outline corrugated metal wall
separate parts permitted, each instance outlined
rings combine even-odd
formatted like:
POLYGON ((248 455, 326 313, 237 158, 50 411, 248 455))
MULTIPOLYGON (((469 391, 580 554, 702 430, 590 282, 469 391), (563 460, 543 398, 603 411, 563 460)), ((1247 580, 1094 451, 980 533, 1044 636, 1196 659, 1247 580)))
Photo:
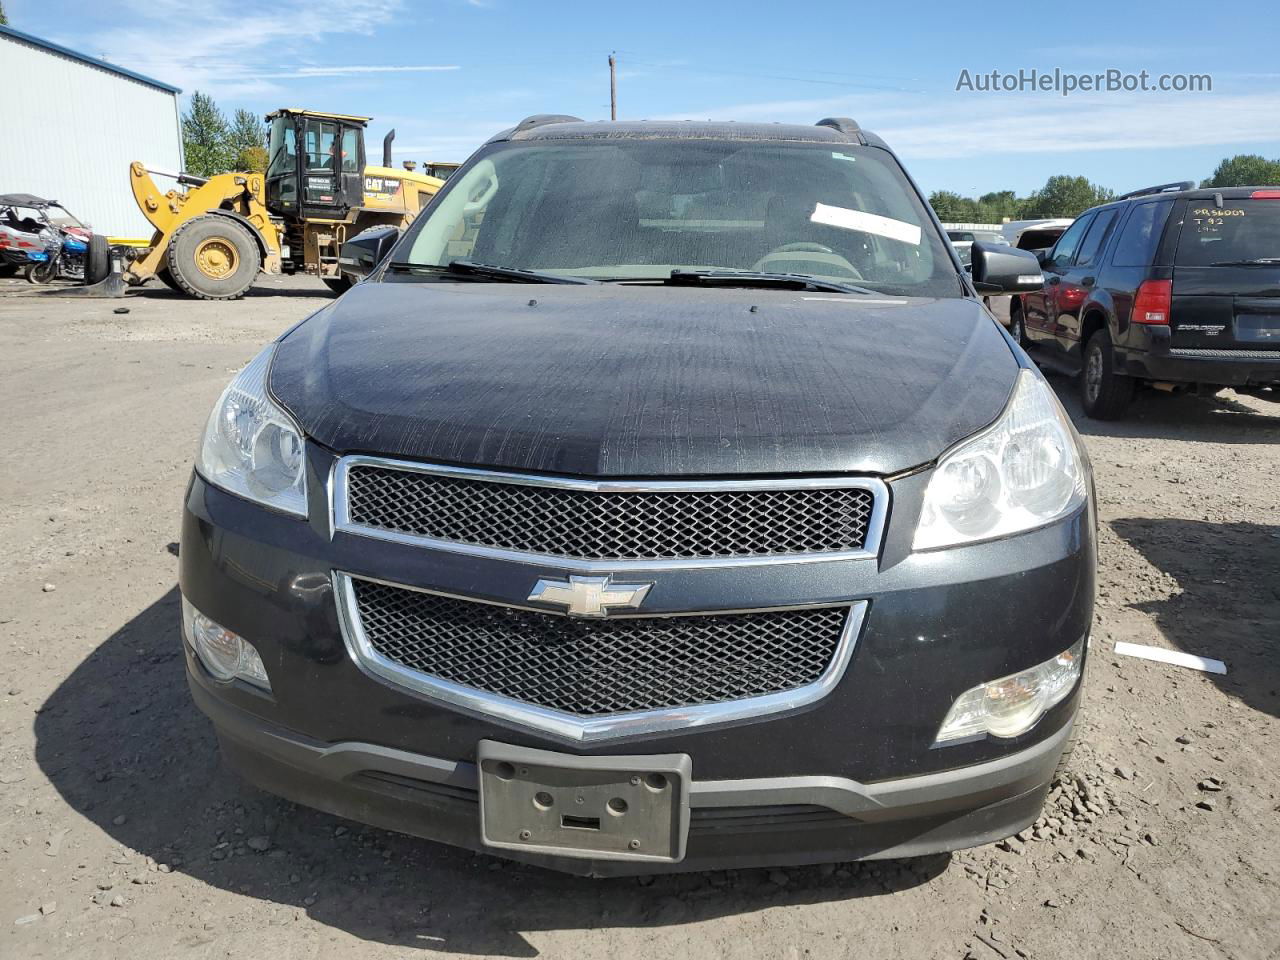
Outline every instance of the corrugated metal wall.
POLYGON ((23 192, 57 200, 100 233, 149 237, 153 229, 137 208, 129 186, 129 163, 134 160, 168 170, 180 170, 182 158, 176 95, 0 33, 0 193, 23 192))

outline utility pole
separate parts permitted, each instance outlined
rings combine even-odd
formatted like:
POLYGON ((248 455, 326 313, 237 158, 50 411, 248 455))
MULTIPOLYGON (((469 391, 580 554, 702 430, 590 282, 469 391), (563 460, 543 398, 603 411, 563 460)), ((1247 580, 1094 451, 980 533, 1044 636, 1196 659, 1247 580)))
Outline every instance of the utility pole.
POLYGON ((617 96, 616 73, 616 60, 615 56, 612 52, 608 58, 608 62, 610 74, 610 101, 611 121, 617 121, 617 96))

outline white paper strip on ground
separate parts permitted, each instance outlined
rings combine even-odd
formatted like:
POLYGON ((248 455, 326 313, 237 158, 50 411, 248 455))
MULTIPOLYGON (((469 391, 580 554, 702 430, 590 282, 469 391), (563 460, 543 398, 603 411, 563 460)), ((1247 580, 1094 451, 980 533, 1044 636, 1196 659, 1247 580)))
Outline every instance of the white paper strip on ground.
POLYGON ((1226 666, 1223 661, 1153 646, 1116 641, 1114 651, 1118 654, 1171 664, 1216 674, 1227 674, 1226 666))
POLYGON ((918 246, 921 241, 921 226, 861 211, 820 203, 816 203, 810 218, 811 222, 874 234, 918 246))

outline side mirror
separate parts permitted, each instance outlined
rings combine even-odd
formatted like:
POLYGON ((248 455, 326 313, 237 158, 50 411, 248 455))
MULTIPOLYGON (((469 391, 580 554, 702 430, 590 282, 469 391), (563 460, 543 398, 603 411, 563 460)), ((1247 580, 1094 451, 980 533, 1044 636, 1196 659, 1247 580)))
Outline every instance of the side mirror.
POLYGON ((1044 282, 1040 264, 1036 256, 1027 251, 1005 246, 976 241, 972 246, 971 275, 975 288, 979 294, 1006 294, 1030 292, 1041 289, 1044 282))
POLYGON ((340 273, 364 278, 389 254, 401 235, 399 227, 385 226, 364 231, 343 243, 340 249, 339 260, 340 273))

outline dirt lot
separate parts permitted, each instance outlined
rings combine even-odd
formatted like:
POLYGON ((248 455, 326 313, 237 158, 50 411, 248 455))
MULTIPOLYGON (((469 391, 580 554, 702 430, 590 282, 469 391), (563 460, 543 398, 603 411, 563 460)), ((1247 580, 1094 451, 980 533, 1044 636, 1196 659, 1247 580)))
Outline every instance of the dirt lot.
POLYGON ((225 382, 264 342, 328 300, 317 282, 266 282, 239 304, 194 303, 158 289, 113 302, 36 298, 25 284, 0 280, 0 393, 4 438, 0 458, 0 856, 0 956, 18 958, 388 957, 419 952, 524 957, 1203 958, 1280 957, 1280 829, 1280 408, 1229 394, 1213 399, 1145 395, 1121 425, 1083 421, 1067 381, 1054 380, 1088 439, 1101 505, 1101 585, 1084 723, 1088 742, 1076 754, 1073 779, 1052 798, 1045 823, 1020 841, 919 861, 609 881, 571 879, 344 822, 261 795, 220 767, 210 726, 188 701, 180 658, 175 554, 180 502, 200 426, 225 382), (1224 658, 1225 678, 1116 656, 1111 646, 1120 638, 1224 658))

